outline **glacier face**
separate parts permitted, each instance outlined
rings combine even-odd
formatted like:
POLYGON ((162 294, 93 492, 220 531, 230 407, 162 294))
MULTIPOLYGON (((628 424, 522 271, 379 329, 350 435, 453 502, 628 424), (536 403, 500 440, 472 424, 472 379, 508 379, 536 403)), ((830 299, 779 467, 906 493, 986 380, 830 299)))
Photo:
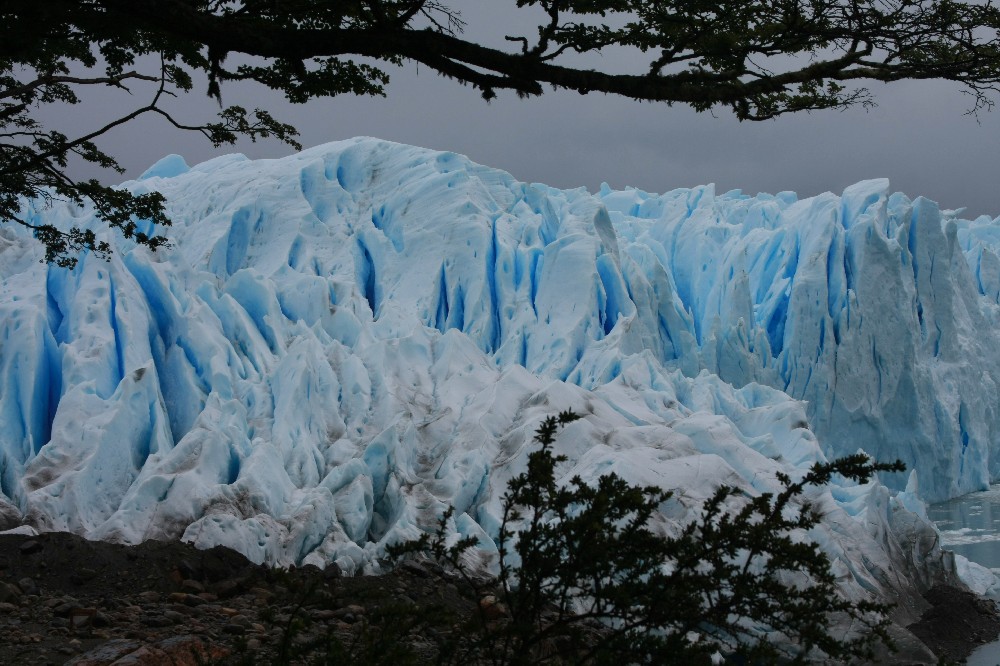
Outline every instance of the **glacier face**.
MULTIPOLYGON (((990 449, 996 433, 998 360, 995 329, 1000 295, 1000 228, 988 220, 958 221, 926 200, 889 195, 885 180, 860 183, 837 196, 715 194, 711 187, 652 195, 637 190, 563 191, 525 183, 460 157, 366 138, 317 147, 284 159, 253 161, 234 154, 191 167, 167 157, 127 186, 136 191, 159 190, 168 197, 173 246, 152 254, 117 237, 110 263, 86 255, 73 272, 38 263, 42 251, 20 228, 0 228, 0 490, 3 515, 21 514, 33 526, 123 541, 181 537, 202 546, 228 545, 259 562, 337 564, 351 572, 373 566, 387 544, 431 526, 447 505, 456 506, 454 529, 493 549, 505 482, 524 468, 534 429, 544 416, 566 408, 587 414, 560 435, 556 451, 569 457, 565 478, 616 472, 631 481, 678 489, 660 519, 669 527, 691 515, 720 482, 752 493, 776 490, 778 472, 799 476, 815 461, 863 448, 881 459, 901 458, 918 473, 898 496, 880 483, 841 483, 812 493, 827 517, 813 535, 832 558, 847 594, 903 597, 950 569, 914 493, 932 501, 982 487, 1000 472, 990 449)), ((27 202, 25 212, 34 221, 100 227, 89 210, 27 202)))
POLYGON ((670 288, 656 291, 659 299, 687 316, 683 326, 661 326, 660 348, 668 350, 662 361, 671 362, 668 340, 682 340, 672 359, 690 375, 703 367, 738 386, 757 381, 807 401, 808 420, 829 454, 844 455, 861 448, 882 460, 900 458, 919 473, 924 499, 938 501, 979 489, 1000 476, 1000 458, 990 453, 998 439, 998 312, 1000 227, 987 217, 972 222, 957 220, 928 200, 889 193, 887 180, 872 180, 849 187, 840 198, 830 193, 798 202, 791 193, 751 198, 735 192, 716 197, 710 187, 652 196, 638 191, 603 192, 601 197, 644 277, 667 272, 670 288))

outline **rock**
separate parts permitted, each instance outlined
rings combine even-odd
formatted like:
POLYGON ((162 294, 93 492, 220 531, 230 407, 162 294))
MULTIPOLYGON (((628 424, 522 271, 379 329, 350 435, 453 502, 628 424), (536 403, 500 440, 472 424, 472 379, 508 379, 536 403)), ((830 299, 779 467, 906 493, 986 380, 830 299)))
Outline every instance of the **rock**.
POLYGON ((175 612, 182 614, 186 616, 192 616, 196 611, 194 606, 190 606, 179 603, 172 603, 168 605, 168 609, 175 612))
POLYGON ((262 601, 269 601, 273 599, 275 595, 272 591, 265 588, 259 587, 255 587, 248 591, 258 599, 262 601))
POLYGON ((402 570, 420 577, 425 577, 429 576, 431 572, 422 563, 415 560, 406 560, 399 566, 402 570))
POLYGON ((19 550, 22 555, 31 555, 40 552, 43 548, 43 544, 36 540, 27 540, 19 546, 19 550))
POLYGON ((20 510, 5 498, 0 495, 0 531, 4 531, 16 528, 21 525, 22 516, 20 510))
POLYGON ((197 562, 190 558, 185 558, 180 560, 175 568, 182 579, 200 579, 202 576, 202 571, 200 566, 197 562))
POLYGON ((230 651, 224 647, 207 644, 198 637, 190 635, 183 635, 167 638, 157 643, 155 647, 167 657, 167 661, 161 662, 142 662, 144 666, 148 663, 151 666, 193 666, 200 666, 206 663, 213 663, 227 656, 230 651))
POLYGON ((311 610, 309 614, 314 621, 324 621, 336 618, 337 614, 336 611, 328 609, 311 610))
POLYGON ((220 613, 222 607, 217 604, 205 603, 202 605, 197 607, 197 611, 199 615, 205 615, 216 614, 220 613))
POLYGON ((181 584, 181 588, 186 591, 197 594, 205 591, 204 586, 199 582, 195 580, 191 579, 185 579, 181 584))
POLYGON ((197 637, 190 635, 182 635, 165 639, 156 644, 157 648, 171 658, 163 666, 199 666, 205 663, 212 663, 223 658, 229 654, 229 650, 220 646, 207 644, 197 637))
POLYGON ((81 606, 81 604, 76 598, 70 597, 63 597, 56 600, 56 605, 51 607, 53 614, 57 617, 68 617, 73 609, 81 606))
POLYGON ((197 606, 207 603, 204 599, 199 596, 182 592, 175 592, 168 595, 168 601, 172 603, 178 603, 190 606, 197 606))
POLYGON ((162 628, 172 626, 173 622, 162 614, 152 614, 144 617, 140 620, 143 625, 152 628, 162 628))
POLYGON ((0 602, 15 602, 19 601, 22 595, 21 589, 11 583, 0 583, 0 602))
POLYGON ((24 594, 29 595, 37 595, 39 590, 36 582, 31 577, 24 577, 17 581, 17 585, 24 594))
POLYGON ((93 608, 74 608, 70 610, 68 617, 71 628, 76 629, 92 626, 94 618, 97 614, 97 609, 93 608))
POLYGON ((366 612, 364 608, 353 604, 336 610, 334 616, 336 618, 348 623, 352 624, 358 621, 366 612))
POLYGON ((240 624, 245 627, 249 627, 251 623, 250 622, 249 618, 242 614, 238 614, 230 618, 230 622, 240 624))
POLYGON ((187 615, 171 610, 167 610, 163 612, 163 616, 171 621, 176 624, 184 624, 187 620, 187 615))
POLYGON ((138 650, 125 656, 114 662, 115 666, 149 666, 163 664, 176 664, 166 653, 154 646, 143 646, 138 650))
POLYGON ((105 666, 139 649, 142 645, 135 640, 121 639, 113 639, 66 662, 66 666, 105 666))
POLYGON ((230 579, 220 581, 212 585, 211 590, 220 598, 228 598, 236 595, 242 592, 246 587, 246 581, 241 579, 230 579))
POLYGON ((81 585, 92 580, 96 577, 97 573, 94 569, 83 567, 71 573, 69 578, 72 583, 76 585, 81 585))

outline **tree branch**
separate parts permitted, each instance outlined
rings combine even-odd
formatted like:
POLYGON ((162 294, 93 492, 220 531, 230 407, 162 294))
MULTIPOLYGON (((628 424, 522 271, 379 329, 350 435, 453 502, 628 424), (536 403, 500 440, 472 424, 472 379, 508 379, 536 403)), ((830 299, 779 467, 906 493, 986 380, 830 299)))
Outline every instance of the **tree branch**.
POLYGON ((55 84, 98 85, 105 85, 124 88, 120 83, 125 80, 134 79, 152 82, 158 82, 160 77, 142 74, 134 71, 130 71, 117 76, 84 78, 86 77, 60 76, 51 75, 39 78, 17 87, 0 89, 0 99, 24 96, 43 86, 55 84))
MULTIPOLYGON (((541 31, 539 44, 526 52, 510 53, 467 41, 441 31, 405 29, 379 19, 367 28, 291 28, 256 19, 208 14, 178 0, 105 0, 101 4, 113 17, 224 51, 238 51, 252 56, 301 60, 322 56, 354 55, 381 58, 393 55, 420 63, 440 73, 477 86, 488 98, 497 89, 510 89, 522 95, 540 95, 542 83, 583 93, 594 92, 614 93, 635 99, 692 104, 701 109, 715 104, 732 105, 742 117, 771 117, 787 110, 836 106, 857 98, 814 97, 812 107, 803 96, 793 109, 775 108, 758 115, 742 112, 746 101, 787 91, 788 87, 824 79, 850 81, 866 79, 893 81, 905 78, 947 78, 963 82, 968 60, 946 61, 932 65, 857 66, 861 52, 850 49, 838 57, 817 62, 772 76, 758 75, 744 81, 745 67, 726 72, 697 69, 662 75, 662 64, 694 57, 680 54, 654 61, 650 75, 612 74, 563 66, 539 57, 538 46, 547 47, 557 25, 559 2, 547 4, 551 20, 541 31)), ((846 29, 827 27, 829 34, 817 32, 816 41, 849 39, 846 29)), ((782 50, 789 38, 782 33, 772 43, 753 47, 768 53, 782 50)), ((994 63, 971 75, 991 83, 1000 78, 994 63)), ((572 46, 564 44, 550 58, 572 46)), ((367 3, 374 11, 381 3, 367 3)))

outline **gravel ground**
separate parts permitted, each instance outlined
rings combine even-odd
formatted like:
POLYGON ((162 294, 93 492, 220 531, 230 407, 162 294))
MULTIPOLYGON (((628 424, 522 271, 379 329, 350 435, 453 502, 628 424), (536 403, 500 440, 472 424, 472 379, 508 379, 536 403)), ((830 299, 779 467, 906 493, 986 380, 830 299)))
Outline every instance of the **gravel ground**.
MULTIPOLYGON (((91 542, 65 532, 34 536, 0 535, 0 664, 74 664, 78 666, 231 663, 272 664, 282 650, 292 653, 311 644, 340 645, 353 655, 384 653, 395 644, 386 637, 399 636, 419 656, 464 620, 475 617, 485 602, 473 588, 431 564, 408 562, 389 575, 342 577, 335 570, 310 567, 284 572, 255 565, 236 552, 222 548, 200 551, 179 542, 149 542, 136 546, 91 542), (422 624, 415 630, 407 624, 415 614, 422 624)), ((956 588, 940 586, 925 595, 931 607, 910 630, 939 657, 959 662, 980 644, 994 639, 1000 632, 1000 621, 995 605, 956 588)))
POLYGON ((387 576, 340 577, 337 572, 308 567, 283 573, 250 563, 240 554, 220 547, 202 552, 182 543, 148 542, 134 547, 88 541, 71 534, 51 533, 33 537, 0 535, 0 664, 71 664, 91 666, 121 664, 272 663, 293 625, 291 650, 331 636, 349 646, 372 636, 361 629, 407 605, 420 604, 422 608, 443 608, 455 616, 470 617, 477 607, 473 591, 432 565, 409 563, 387 576))

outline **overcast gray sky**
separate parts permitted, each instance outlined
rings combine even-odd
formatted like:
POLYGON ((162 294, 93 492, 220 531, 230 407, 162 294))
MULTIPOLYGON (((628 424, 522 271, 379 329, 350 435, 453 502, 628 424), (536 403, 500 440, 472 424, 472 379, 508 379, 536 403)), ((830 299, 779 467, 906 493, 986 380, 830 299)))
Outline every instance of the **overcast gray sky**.
MULTIPOLYGON (((615 187, 633 186, 656 192, 714 182, 719 192, 737 188, 749 193, 794 190, 804 197, 830 190, 839 193, 846 185, 867 178, 888 177, 896 191, 933 198, 945 208, 967 207, 965 216, 1000 215, 1000 111, 973 117, 964 115, 972 100, 958 86, 940 82, 909 82, 869 86, 879 107, 794 115, 760 123, 738 122, 726 110, 711 114, 599 95, 581 96, 563 91, 525 100, 507 93, 487 105, 475 91, 411 65, 393 71, 387 99, 343 97, 296 106, 257 86, 228 86, 223 89, 225 103, 267 107, 280 119, 298 126, 305 147, 362 134, 467 155, 477 162, 509 171, 517 178, 564 188, 584 186, 594 190, 603 180, 615 187)), ((201 138, 171 130, 162 121, 151 119, 131 124, 106 138, 103 145, 120 158, 131 179, 164 154, 179 153, 192 164, 226 152, 242 151, 250 157, 276 157, 292 150, 274 141, 217 150, 201 138)), ((461 1, 470 36, 478 37, 510 15, 513 3, 461 1)), ((85 131, 124 100, 101 97, 88 107, 78 106, 62 119, 85 131)), ((216 109, 200 92, 189 95, 176 105, 187 119, 204 121, 216 109)))

